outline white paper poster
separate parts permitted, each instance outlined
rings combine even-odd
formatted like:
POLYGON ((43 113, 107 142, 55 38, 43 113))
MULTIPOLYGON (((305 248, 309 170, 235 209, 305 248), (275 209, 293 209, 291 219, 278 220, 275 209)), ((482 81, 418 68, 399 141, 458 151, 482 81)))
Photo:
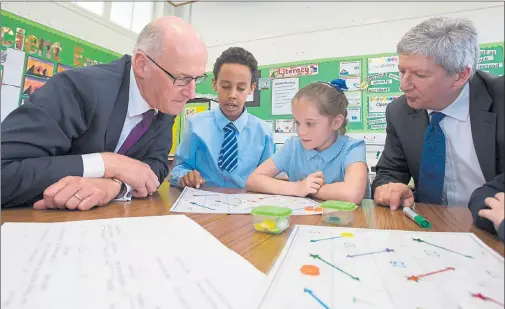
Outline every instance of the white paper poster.
POLYGON ((299 78, 286 78, 284 79, 274 79, 272 82, 272 115, 287 115, 291 114, 291 100, 296 94, 299 89, 299 78))
POLYGON ((345 95, 348 101, 350 107, 353 106, 361 106, 361 92, 346 92, 345 95))
POLYGON ((360 82, 360 77, 358 76, 351 76, 353 77, 348 76, 350 77, 346 77, 342 78, 346 81, 347 88, 348 86, 348 91, 354 91, 359 90, 360 82))
POLYGON ((385 113, 387 105, 397 98, 396 96, 389 97, 383 96, 379 97, 369 97, 369 113, 385 113))
POLYGON ((368 59, 368 74, 386 73, 391 72, 398 72, 398 56, 390 56, 388 57, 384 57, 374 58, 368 59))
POLYGON ((353 123, 357 123, 361 122, 361 109, 357 108, 351 108, 347 109, 348 114, 347 117, 348 121, 353 123))
POLYGON ((3 64, 4 68, 3 69, 3 73, 2 84, 5 84, 20 87, 22 82, 22 77, 24 72, 25 54, 23 51, 17 50, 11 48, 7 48, 7 50, 3 52, 2 59, 5 58, 5 62, 3 64), (6 55, 4 54, 6 51, 6 55))
POLYGON ((361 73, 361 68, 360 66, 361 62, 359 61, 353 61, 349 62, 341 62, 340 65, 340 75, 344 76, 349 75, 360 75, 361 73))
POLYGON ((21 89, 22 88, 18 87, 9 85, 2 85, 1 88, 1 122, 14 110, 18 107, 19 98, 21 89))

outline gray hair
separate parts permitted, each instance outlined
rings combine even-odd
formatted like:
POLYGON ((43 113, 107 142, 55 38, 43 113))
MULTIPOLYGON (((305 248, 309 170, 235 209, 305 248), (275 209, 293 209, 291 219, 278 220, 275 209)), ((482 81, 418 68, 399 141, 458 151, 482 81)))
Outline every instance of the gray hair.
POLYGON ((459 18, 435 17, 422 22, 410 30, 405 34, 397 45, 397 53, 409 55, 421 55, 433 58, 435 62, 443 67, 449 74, 453 74, 461 72, 467 67, 471 68, 470 78, 474 75, 477 68, 478 58, 480 55, 480 50, 476 28, 470 20, 459 18))
POLYGON ((138 51, 142 51, 146 53, 152 57, 156 57, 163 53, 164 48, 163 44, 164 34, 160 27, 155 26, 153 21, 145 26, 139 34, 137 38, 136 43, 133 50, 134 54, 138 51))

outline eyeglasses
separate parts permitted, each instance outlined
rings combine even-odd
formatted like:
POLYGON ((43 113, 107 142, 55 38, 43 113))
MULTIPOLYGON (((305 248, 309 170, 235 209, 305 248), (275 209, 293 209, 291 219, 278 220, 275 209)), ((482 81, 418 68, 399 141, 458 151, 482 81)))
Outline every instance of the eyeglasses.
POLYGON ((151 57, 144 53, 149 60, 150 60, 158 67, 170 77, 174 80, 173 85, 177 86, 181 86, 183 87, 189 85, 193 79, 195 80, 195 84, 199 84, 207 78, 207 74, 204 74, 200 76, 194 77, 187 76, 185 77, 177 77, 172 74, 159 65, 156 61, 154 61, 151 57))

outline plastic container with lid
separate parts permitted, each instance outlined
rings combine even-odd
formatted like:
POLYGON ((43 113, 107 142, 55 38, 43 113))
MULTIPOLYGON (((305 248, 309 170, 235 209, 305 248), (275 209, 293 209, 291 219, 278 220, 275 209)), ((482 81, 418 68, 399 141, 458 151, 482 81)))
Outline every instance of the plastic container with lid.
POLYGON ((280 234, 288 228, 290 223, 289 219, 292 213, 292 210, 288 208, 276 206, 270 206, 266 205, 264 206, 259 206, 252 209, 251 213, 253 216, 253 223, 254 227, 257 231, 269 233, 274 234, 280 234))
POLYGON ((354 217, 353 211, 358 207, 355 203, 342 201, 328 200, 320 204, 320 207, 323 208, 323 221, 330 224, 343 225, 347 225, 353 221, 354 217))

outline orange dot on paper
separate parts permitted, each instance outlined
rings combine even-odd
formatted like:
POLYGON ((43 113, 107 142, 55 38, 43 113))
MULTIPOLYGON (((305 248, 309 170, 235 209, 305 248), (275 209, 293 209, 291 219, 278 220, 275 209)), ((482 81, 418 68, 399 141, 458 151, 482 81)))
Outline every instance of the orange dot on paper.
POLYGON ((319 267, 312 265, 303 265, 300 270, 303 274, 311 276, 316 276, 320 275, 320 272, 319 267))
POLYGON ((309 206, 307 207, 305 207, 304 210, 309 211, 315 211, 319 212, 324 210, 323 209, 319 207, 309 206))

